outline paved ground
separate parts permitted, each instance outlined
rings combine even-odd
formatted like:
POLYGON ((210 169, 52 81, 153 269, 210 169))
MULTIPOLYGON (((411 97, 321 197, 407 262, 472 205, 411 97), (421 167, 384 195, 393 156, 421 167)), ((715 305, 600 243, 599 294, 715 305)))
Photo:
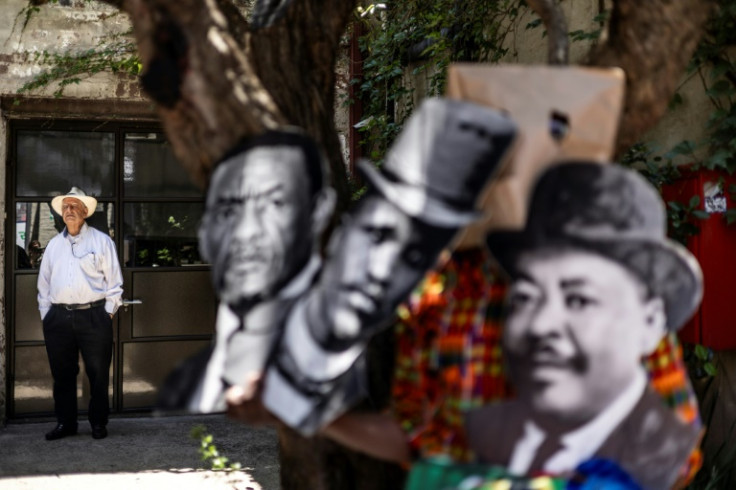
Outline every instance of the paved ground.
POLYGON ((79 434, 56 441, 45 441, 44 434, 54 426, 54 422, 10 423, 0 430, 0 490, 27 490, 32 489, 73 490, 186 489, 279 490, 279 475, 277 437, 273 429, 253 429, 230 421, 221 415, 200 416, 114 418, 108 425, 109 437, 98 441, 91 438, 89 425, 80 421, 79 434), (207 471, 211 466, 201 460, 198 440, 191 437, 191 428, 203 424, 219 451, 233 462, 239 462, 243 469, 239 471, 221 472, 207 471))

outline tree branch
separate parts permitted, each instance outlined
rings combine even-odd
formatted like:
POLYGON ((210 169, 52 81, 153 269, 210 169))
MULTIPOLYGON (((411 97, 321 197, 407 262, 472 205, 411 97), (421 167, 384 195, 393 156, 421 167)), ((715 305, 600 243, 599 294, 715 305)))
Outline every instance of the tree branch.
POLYGON ((232 15, 232 9, 227 10, 227 17, 222 10, 231 6, 224 0, 124 0, 120 2, 106 0, 109 4, 119 4, 130 17, 143 65, 142 86, 157 104, 158 114, 177 157, 196 182, 203 186, 207 183, 212 166, 223 154, 242 138, 282 124, 286 121, 255 72, 250 60, 243 53, 242 42, 234 38, 231 32, 244 32, 247 26, 246 19, 232 15))
POLYGON ((526 0, 529 6, 542 20, 547 30, 548 40, 548 63, 554 65, 563 65, 568 64, 569 54, 569 43, 567 22, 564 15, 554 0, 526 0))
POLYGON ((323 146, 332 164, 333 181, 343 206, 349 198, 346 172, 334 124, 335 66, 340 41, 356 0, 293 0, 282 17, 266 28, 250 31, 247 22, 229 0, 102 0, 123 9, 130 16, 143 65, 142 85, 157 105, 158 113, 176 155, 196 182, 206 186, 213 164, 240 139, 273 127, 290 124, 302 127, 323 146))

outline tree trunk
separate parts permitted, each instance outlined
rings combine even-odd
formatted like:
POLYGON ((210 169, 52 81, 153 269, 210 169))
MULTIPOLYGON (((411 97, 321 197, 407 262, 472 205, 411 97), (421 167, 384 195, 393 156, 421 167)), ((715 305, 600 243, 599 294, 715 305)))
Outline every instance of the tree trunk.
MULTIPOLYGON (((354 6, 354 0, 294 0, 283 17, 270 26, 250 32, 247 21, 228 0, 109 0, 130 15, 144 69, 141 82, 148 95, 156 102, 159 116, 176 156, 195 181, 206 187, 213 166, 223 154, 242 138, 284 124, 302 127, 323 146, 331 164, 332 182, 338 193, 338 209, 346 209, 350 199, 347 176, 334 124, 335 62, 341 37, 354 6)), ((399 468, 356 454, 320 437, 306 439, 286 427, 279 427, 282 487, 286 489, 376 489, 401 488, 403 473, 399 468)))
POLYGON ((624 108, 619 130, 616 153, 620 155, 641 139, 645 132, 652 128, 663 115, 703 33, 705 24, 716 3, 712 0, 654 0, 643 3, 636 0, 614 0, 607 40, 590 51, 585 64, 593 66, 619 66, 626 72, 626 91, 624 108))
MULTIPOLYGON (((228 0, 104 0, 130 14, 144 68, 141 84, 157 104, 159 116, 176 155, 195 181, 205 186, 216 160, 242 138, 285 123, 304 127, 325 149, 331 163, 334 187, 338 190, 340 208, 344 209, 349 201, 347 178, 334 125, 335 61, 339 43, 356 2, 352 0, 293 0, 283 17, 270 26, 251 32, 246 21, 228 0)), ((620 66, 627 72, 627 92, 618 145, 619 151, 627 149, 660 119, 696 46, 714 0, 654 0, 643 3, 633 0, 614 0, 608 38, 591 51, 586 64, 601 66, 620 66)), ((404 485, 400 469, 347 451, 322 438, 304 439, 289 429, 280 428, 282 483, 284 489, 399 489, 404 485)), ((530 4, 541 14, 551 32, 550 61, 566 62, 565 23, 551 0, 530 0, 530 4)))
POLYGON ((332 161, 333 184, 341 198, 339 209, 345 209, 349 203, 350 194, 347 184, 347 176, 334 123, 335 75, 335 63, 339 45, 356 2, 348 0, 294 0, 283 18, 270 27, 255 31, 248 36, 247 55, 252 61, 257 75, 280 111, 288 122, 302 127, 322 145, 332 161))
POLYGON ((206 187, 212 167, 225 152, 244 137, 286 124, 302 127, 323 146, 331 165, 333 182, 342 209, 349 201, 347 176, 334 124, 335 66, 338 45, 355 2, 348 0, 294 0, 283 17, 270 26, 256 31, 249 30, 247 21, 229 0, 108 0, 130 15, 144 69, 141 79, 144 89, 157 104, 159 116, 176 156, 197 183, 206 187))

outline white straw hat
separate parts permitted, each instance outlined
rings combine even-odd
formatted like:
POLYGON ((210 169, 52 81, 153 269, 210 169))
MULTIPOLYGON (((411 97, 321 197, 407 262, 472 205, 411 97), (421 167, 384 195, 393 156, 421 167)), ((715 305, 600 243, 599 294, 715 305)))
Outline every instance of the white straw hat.
POLYGON ((78 199, 86 206, 87 210, 86 218, 89 218, 95 212, 97 205, 97 200, 93 197, 87 196, 85 192, 74 186, 67 194, 54 197, 51 202, 51 206, 54 211, 61 216, 63 216, 62 211, 62 203, 64 199, 68 197, 78 199))

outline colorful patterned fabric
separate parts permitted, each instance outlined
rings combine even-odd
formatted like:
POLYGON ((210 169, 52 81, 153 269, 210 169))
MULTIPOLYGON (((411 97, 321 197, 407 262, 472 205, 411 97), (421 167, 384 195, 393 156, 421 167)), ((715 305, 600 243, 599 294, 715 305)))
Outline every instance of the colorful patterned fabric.
POLYGON ((509 396, 509 390, 503 368, 500 343, 502 310, 505 291, 504 285, 494 270, 488 254, 481 248, 445 255, 441 266, 427 275, 423 282, 399 310, 399 321, 396 328, 397 342, 397 360, 393 386, 394 412, 409 437, 412 450, 419 456, 447 455, 458 461, 468 461, 472 459, 463 431, 463 411, 509 396))
POLYGON ((697 399, 688 379, 681 346, 675 333, 670 333, 661 341, 655 351, 643 361, 651 384, 667 403, 684 422, 691 423, 698 421, 698 408, 697 399))
MULTIPOLYGON (((406 303, 400 307, 397 327, 397 360, 393 387, 394 413, 408 435, 412 450, 419 457, 447 456, 458 462, 471 461, 473 456, 467 446, 462 424, 462 413, 468 409, 511 396, 512 392, 505 378, 500 341, 503 305, 507 286, 489 256, 483 249, 472 249, 445 255, 440 267, 428 274, 406 303)), ((676 335, 670 333, 644 362, 652 386, 685 423, 700 423, 697 400, 688 378, 682 350, 676 335)), ((682 473, 682 481, 690 481, 702 464, 702 452, 696 447, 682 473)))
POLYGON ((445 459, 434 459, 418 461, 412 468, 405 487, 406 490, 642 490, 615 462, 604 460, 590 460, 581 464, 570 478, 563 478, 546 475, 534 475, 527 477, 519 477, 508 474, 502 467, 476 464, 458 464, 445 459))
MULTIPOLYGON (((659 393, 680 419, 689 424, 700 424, 698 404, 697 398, 689 380, 681 346, 675 333, 669 333, 659 344, 653 353, 644 359, 644 365, 648 374, 651 385, 659 393)), ((690 482, 702 465, 703 454, 699 448, 695 448, 691 454, 687 464, 680 474, 681 481, 690 482)))

